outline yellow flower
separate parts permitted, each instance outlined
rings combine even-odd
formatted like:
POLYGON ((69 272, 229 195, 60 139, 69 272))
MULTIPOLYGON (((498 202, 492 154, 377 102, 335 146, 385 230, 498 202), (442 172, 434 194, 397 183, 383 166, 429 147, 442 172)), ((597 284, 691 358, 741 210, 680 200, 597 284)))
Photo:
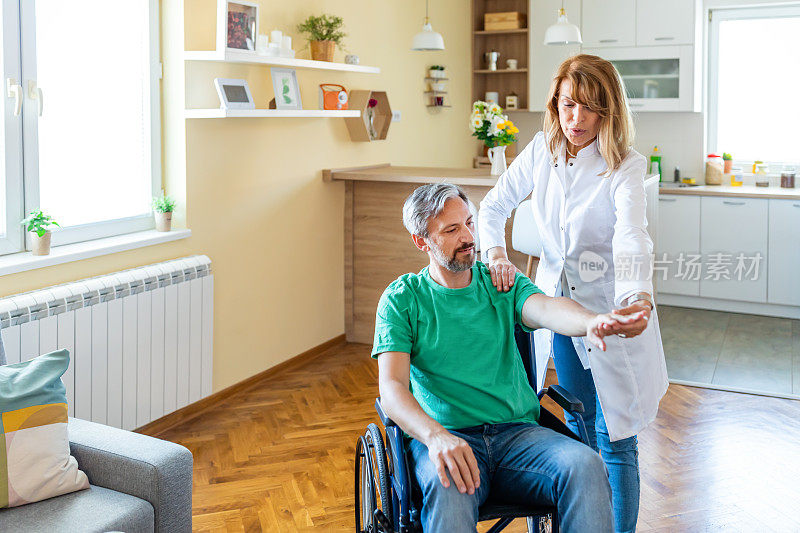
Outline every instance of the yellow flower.
POLYGON ((512 134, 514 134, 519 133, 519 129, 517 127, 513 126, 507 130, 512 134))

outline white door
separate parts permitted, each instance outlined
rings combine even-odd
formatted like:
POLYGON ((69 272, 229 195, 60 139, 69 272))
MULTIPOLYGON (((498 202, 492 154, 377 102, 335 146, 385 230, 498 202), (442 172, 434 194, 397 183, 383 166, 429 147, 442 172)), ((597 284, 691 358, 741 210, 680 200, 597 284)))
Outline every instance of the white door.
POLYGON ((662 195, 658 200, 657 244, 653 276, 659 292, 665 293, 698 296, 700 292, 701 262, 698 257, 700 253, 700 196, 662 195))
POLYGON ((768 286, 767 294, 769 303, 800 306, 800 236, 797 231, 800 226, 800 201, 772 199, 769 202, 769 255, 768 286))
POLYGON ((767 303, 767 291, 768 199, 747 198, 701 197, 701 217, 702 221, 700 239, 704 265, 700 289, 700 296, 734 300, 767 303))
MULTIPOLYGON (((562 62, 570 56, 580 53, 581 48, 579 44, 557 46, 544 44, 544 37, 547 27, 555 23, 558 17, 558 12, 562 4, 561 0, 530 0, 529 5, 529 93, 528 106, 531 111, 543 111, 553 76, 562 62)), ((581 0, 566 0, 564 4, 569 22, 581 26, 581 0)))
POLYGON ((695 29, 695 0, 636 0, 636 42, 637 46, 650 45, 667 45, 690 44, 694 43, 695 29))
POLYGON ((636 30, 635 0, 583 0, 582 7, 582 29, 583 46, 590 47, 632 46, 636 44, 635 28, 636 30))

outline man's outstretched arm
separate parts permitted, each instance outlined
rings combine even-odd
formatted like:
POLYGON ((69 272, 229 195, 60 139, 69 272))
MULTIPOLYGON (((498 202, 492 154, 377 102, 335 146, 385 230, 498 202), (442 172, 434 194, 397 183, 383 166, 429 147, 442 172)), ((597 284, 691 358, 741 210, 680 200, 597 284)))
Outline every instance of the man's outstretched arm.
POLYGON ((473 452, 467 442, 451 433, 424 411, 409 390, 410 370, 410 354, 401 352, 385 352, 378 355, 379 373, 379 387, 382 409, 398 426, 415 439, 427 445, 429 457, 436 467, 439 478, 444 487, 449 487, 448 470, 459 492, 473 494, 480 484, 480 475, 478 465, 473 452))
POLYGON ((622 331, 622 325, 638 320, 642 315, 638 313, 623 315, 615 313, 608 313, 600 314, 590 311, 570 298, 562 297, 551 297, 538 293, 527 298, 522 309, 522 321, 524 325, 532 329, 545 328, 566 336, 576 337, 585 336, 601 350, 605 350, 605 343, 603 337, 622 331))

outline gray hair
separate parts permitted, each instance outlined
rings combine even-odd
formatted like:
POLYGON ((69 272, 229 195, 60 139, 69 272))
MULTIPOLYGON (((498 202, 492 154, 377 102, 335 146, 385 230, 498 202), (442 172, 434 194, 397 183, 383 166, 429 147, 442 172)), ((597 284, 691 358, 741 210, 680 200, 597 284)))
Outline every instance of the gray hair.
POLYGON ((439 183, 425 185, 418 188, 406 199, 403 208, 403 224, 412 235, 417 235, 425 238, 429 237, 428 226, 429 221, 440 214, 447 200, 453 198, 461 198, 469 207, 470 203, 465 193, 459 186, 447 183, 439 183))

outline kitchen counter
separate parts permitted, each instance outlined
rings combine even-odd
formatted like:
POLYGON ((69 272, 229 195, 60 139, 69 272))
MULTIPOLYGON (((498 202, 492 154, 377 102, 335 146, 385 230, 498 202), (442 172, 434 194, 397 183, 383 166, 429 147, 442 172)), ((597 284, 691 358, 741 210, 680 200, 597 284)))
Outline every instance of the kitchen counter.
POLYGON ((679 187, 672 185, 659 187, 659 194, 711 196, 741 197, 758 198, 766 198, 800 200, 800 188, 784 188, 772 186, 768 187, 757 187, 753 185, 734 186, 726 185, 707 185, 683 187, 679 187))
POLYGON ((351 168, 323 170, 323 178, 327 181, 361 181, 407 183, 423 184, 443 181, 462 186, 483 186, 494 187, 498 177, 490 174, 488 169, 429 167, 393 166, 386 164, 380 165, 351 168))

